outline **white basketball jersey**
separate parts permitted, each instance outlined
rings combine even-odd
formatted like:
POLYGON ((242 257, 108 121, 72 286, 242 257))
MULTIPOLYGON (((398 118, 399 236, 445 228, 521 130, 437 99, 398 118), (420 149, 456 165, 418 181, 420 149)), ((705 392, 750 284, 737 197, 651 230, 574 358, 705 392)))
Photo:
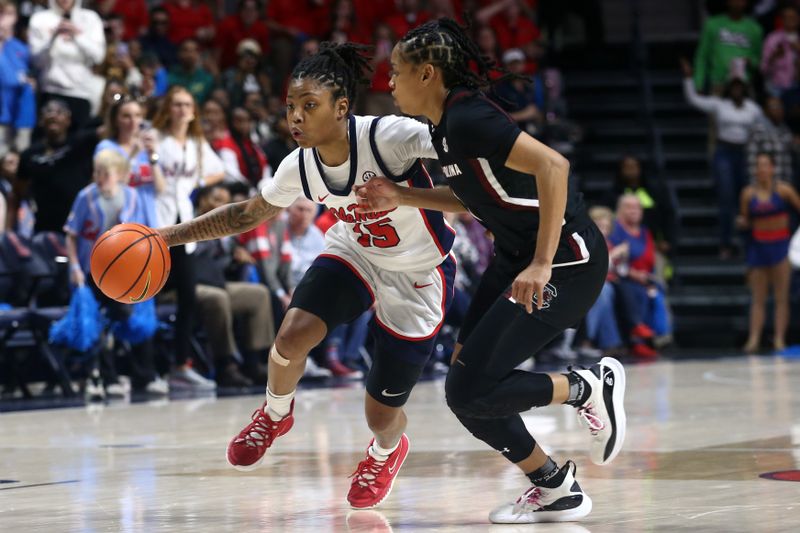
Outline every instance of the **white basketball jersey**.
POLYGON ((451 249, 455 232, 445 221, 441 212, 402 206, 390 211, 366 215, 356 213, 357 199, 352 190, 353 185, 364 183, 375 176, 384 176, 404 187, 433 188, 431 179, 418 157, 435 157, 427 127, 411 119, 398 117, 373 117, 351 116, 349 120, 350 156, 347 182, 334 187, 316 150, 312 149, 296 149, 281 164, 275 174, 275 179, 261 190, 265 200, 274 205, 286 207, 300 195, 329 208, 339 221, 327 231, 326 240, 346 244, 376 266, 385 270, 406 272, 430 269, 442 263, 451 249), (405 134, 409 148, 402 146, 405 134), (387 166, 390 156, 394 170, 387 166), (383 119, 387 124, 378 126, 383 119))

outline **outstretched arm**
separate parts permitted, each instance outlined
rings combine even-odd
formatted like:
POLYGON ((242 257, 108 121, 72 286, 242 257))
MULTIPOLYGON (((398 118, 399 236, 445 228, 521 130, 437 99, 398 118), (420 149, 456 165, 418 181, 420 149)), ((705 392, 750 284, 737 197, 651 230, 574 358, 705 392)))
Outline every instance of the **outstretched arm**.
POLYGON ((179 224, 157 229, 169 247, 198 241, 211 240, 245 232, 274 217, 284 209, 268 203, 262 196, 258 195, 248 200, 221 206, 193 220, 179 224))
POLYGON ((466 208, 448 186, 439 186, 432 189, 401 187, 385 177, 376 177, 362 185, 356 185, 353 189, 358 198, 359 205, 356 211, 360 213, 367 213, 391 210, 400 205, 446 212, 466 212, 466 208))

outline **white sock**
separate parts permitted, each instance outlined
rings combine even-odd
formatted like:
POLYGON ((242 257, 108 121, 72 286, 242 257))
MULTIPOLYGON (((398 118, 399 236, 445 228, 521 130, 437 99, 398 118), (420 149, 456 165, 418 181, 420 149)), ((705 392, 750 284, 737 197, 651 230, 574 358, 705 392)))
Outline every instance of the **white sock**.
POLYGON ((274 421, 278 421, 288 415, 290 411, 291 403, 295 395, 295 391, 291 391, 290 393, 283 395, 276 395, 270 391, 269 387, 267 387, 267 405, 266 414, 274 421))
POLYGON ((369 454, 375 459, 380 461, 384 461, 399 447, 400 441, 398 440, 397 444, 390 448, 383 448, 378 445, 377 440, 374 441, 369 450, 369 454))

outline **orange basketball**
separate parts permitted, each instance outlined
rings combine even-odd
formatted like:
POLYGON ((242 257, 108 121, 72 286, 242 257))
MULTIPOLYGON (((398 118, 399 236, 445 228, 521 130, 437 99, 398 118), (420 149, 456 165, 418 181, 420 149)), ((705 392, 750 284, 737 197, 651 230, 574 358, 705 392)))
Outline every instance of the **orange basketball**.
POLYGON ((97 240, 91 254, 91 274, 96 285, 108 297, 122 303, 131 304, 141 302, 150 299, 160 291, 166 282, 170 273, 171 261, 168 248, 162 237, 153 229, 141 224, 133 223, 124 223, 112 227, 97 240))

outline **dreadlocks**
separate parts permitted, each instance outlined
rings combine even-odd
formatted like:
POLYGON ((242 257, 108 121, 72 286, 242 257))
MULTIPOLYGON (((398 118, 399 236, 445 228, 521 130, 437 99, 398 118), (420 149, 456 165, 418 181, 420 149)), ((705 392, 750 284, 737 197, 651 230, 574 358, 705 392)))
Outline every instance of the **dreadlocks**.
POLYGON ((400 41, 400 52, 405 60, 414 64, 430 63, 442 70, 444 78, 444 85, 448 88, 458 85, 473 89, 484 88, 503 80, 513 78, 526 78, 512 74, 500 67, 490 58, 482 53, 475 42, 467 35, 471 26, 463 27, 451 18, 441 18, 426 23, 408 32, 400 41), (504 75, 495 81, 490 79, 490 72, 499 72, 504 75), (472 62, 477 68, 477 72, 470 67, 472 62))
POLYGON ((292 80, 313 79, 332 90, 334 101, 343 97, 348 98, 352 111, 356 99, 359 85, 368 85, 371 80, 364 74, 371 71, 370 58, 367 54, 371 47, 352 43, 339 44, 326 41, 322 43, 317 53, 300 61, 293 71, 291 76, 292 80))

